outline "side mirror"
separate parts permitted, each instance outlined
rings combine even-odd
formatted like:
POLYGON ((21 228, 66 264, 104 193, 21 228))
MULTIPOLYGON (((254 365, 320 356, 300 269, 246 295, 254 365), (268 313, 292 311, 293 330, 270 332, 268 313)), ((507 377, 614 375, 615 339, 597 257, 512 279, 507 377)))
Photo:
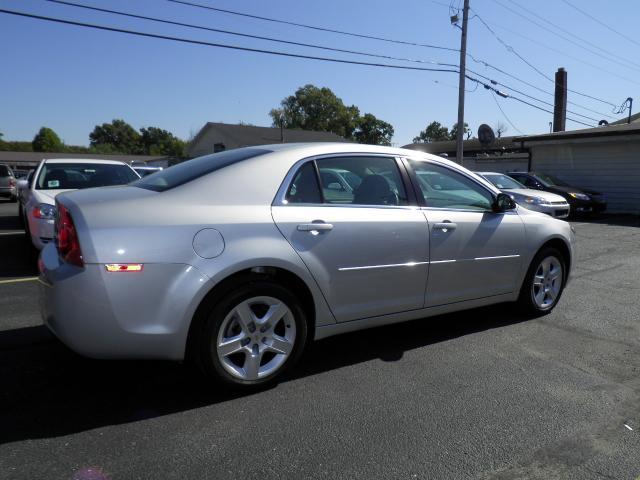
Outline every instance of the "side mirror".
POLYGON ((493 211, 498 213, 507 211, 516 209, 516 203, 510 195, 503 193, 499 193, 495 199, 493 206, 493 211))

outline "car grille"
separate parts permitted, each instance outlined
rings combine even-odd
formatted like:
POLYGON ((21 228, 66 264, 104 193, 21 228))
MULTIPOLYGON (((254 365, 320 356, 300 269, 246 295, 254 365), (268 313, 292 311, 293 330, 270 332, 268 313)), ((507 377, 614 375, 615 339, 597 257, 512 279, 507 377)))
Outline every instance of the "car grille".
POLYGON ((548 202, 552 205, 567 205, 567 202, 565 201, 551 201, 553 202, 548 202))

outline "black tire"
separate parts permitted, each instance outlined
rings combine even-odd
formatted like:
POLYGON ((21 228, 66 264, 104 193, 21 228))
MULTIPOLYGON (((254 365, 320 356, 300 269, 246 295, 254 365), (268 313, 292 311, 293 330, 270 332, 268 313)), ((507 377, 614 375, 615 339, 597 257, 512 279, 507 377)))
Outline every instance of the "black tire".
POLYGON ((533 259, 526 274, 517 302, 518 309, 526 315, 533 316, 541 316, 550 313, 558 303, 563 293, 567 277, 566 260, 560 251, 551 247, 547 247, 540 250, 533 259), (543 260, 552 257, 556 258, 563 269, 558 279, 561 282, 559 286, 559 291, 551 304, 545 307, 540 306, 534 299, 534 289, 533 284, 535 276, 543 260))
POLYGON ((307 315, 301 304, 290 290, 280 284, 267 280, 259 280, 244 284, 219 298, 217 302, 203 312, 202 323, 194 334, 192 349, 193 359, 207 377, 233 388, 244 390, 265 387, 277 381, 298 361, 305 347, 308 335, 307 315), (244 380, 233 375, 226 370, 218 356, 216 348, 218 336, 226 318, 235 307, 244 301, 255 297, 272 297, 285 304, 289 309, 295 323, 295 339, 291 352, 279 368, 271 374, 255 380, 244 380))

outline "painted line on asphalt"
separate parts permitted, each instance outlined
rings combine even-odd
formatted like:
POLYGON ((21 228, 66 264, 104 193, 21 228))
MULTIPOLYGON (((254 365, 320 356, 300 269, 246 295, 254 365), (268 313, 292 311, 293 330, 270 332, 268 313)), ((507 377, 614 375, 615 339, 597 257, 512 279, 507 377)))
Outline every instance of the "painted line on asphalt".
POLYGON ((4 280, 0 280, 0 284, 8 284, 25 282, 36 281, 38 280, 38 277, 23 277, 25 278, 20 278, 4 280))
POLYGON ((17 235, 21 235, 25 233, 25 231, 23 230, 15 230, 17 231, 0 232, 0 236, 17 235))

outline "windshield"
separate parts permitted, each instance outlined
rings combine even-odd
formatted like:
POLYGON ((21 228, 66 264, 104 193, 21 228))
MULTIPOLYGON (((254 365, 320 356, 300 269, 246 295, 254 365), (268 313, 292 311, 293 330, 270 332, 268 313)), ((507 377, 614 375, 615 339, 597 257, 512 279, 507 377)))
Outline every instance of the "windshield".
POLYGON ((231 150, 213 154, 189 160, 179 164, 147 176, 132 184, 138 187, 160 192, 162 192, 189 182, 220 169, 235 163, 268 153, 272 152, 271 150, 252 148, 246 149, 231 150))
POLYGON ((506 189, 525 189, 526 187, 517 181, 510 177, 506 175, 496 174, 481 175, 499 189, 503 190, 506 189))
POLYGON ((543 184, 544 185, 548 187, 551 186, 563 186, 568 187, 569 185, 565 182, 550 175, 536 173, 535 175, 543 184))
POLYGON ((137 174, 128 166, 124 164, 82 163, 71 163, 67 164, 63 163, 45 163, 42 168, 37 181, 36 188, 40 190, 79 189, 127 184, 139 178, 137 174))

